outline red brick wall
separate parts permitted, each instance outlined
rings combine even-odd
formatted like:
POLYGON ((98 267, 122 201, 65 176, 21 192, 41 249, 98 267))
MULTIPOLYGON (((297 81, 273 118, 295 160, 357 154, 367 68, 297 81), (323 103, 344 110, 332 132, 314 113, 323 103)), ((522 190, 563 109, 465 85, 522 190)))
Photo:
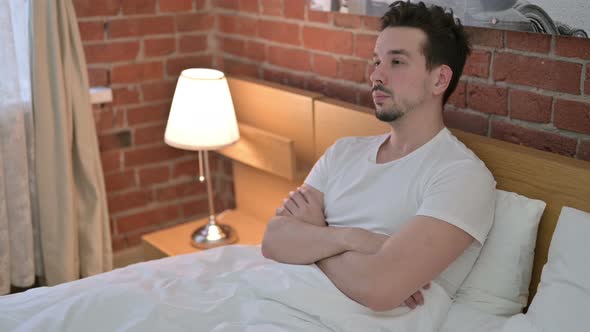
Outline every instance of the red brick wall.
MULTIPOLYGON (((205 186, 194 181, 196 170, 196 155, 168 147, 163 142, 163 133, 175 83, 181 69, 198 66, 219 68, 230 74, 242 74, 322 93, 328 96, 371 107, 368 80, 371 68, 369 63, 378 29, 378 18, 310 11, 300 0, 75 0, 92 85, 110 86, 114 93, 114 103, 94 108, 97 124, 113 229, 113 246, 115 250, 137 245, 141 234, 207 214, 205 186)), ((590 160, 590 40, 493 30, 469 28, 475 47, 466 67, 464 76, 445 111, 445 120, 449 126, 581 159, 590 160)), ((216 156, 214 166, 218 208, 233 207, 232 180, 229 160, 216 156)))
MULTIPOLYGON (((93 107, 94 111, 107 191, 114 251, 138 245, 142 234, 170 225, 197 218, 208 214, 206 186, 195 180, 198 168, 196 154, 168 147, 163 141, 165 125, 176 81, 181 70, 188 67, 211 67, 213 63, 213 28, 215 23, 210 4, 203 0, 74 0, 87 61, 91 86, 111 86, 114 96, 113 103, 93 107)), ((229 161, 214 155, 211 165, 215 178, 216 202, 218 210, 233 206, 232 180, 229 161)))
MULTIPOLYGON (((590 39, 570 38, 508 31, 468 28, 474 44, 474 51, 466 66, 462 80, 445 111, 445 120, 448 126, 576 158, 590 160, 590 39)), ((308 10, 300 0, 216 1, 217 29, 215 34, 220 49, 216 54, 224 60, 219 62, 227 73, 239 73, 319 92, 332 97, 371 107, 368 79, 371 69, 369 63, 378 29, 378 18, 308 10)))

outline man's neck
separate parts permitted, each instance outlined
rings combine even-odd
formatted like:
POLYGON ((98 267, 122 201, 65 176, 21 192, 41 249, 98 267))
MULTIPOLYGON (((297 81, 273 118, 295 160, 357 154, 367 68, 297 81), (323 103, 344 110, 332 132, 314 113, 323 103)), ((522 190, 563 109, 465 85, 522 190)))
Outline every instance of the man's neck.
POLYGON ((437 135, 444 127, 441 111, 421 109, 417 109, 407 113, 397 121, 391 124, 390 137, 380 146, 377 158, 377 163, 383 163, 402 158, 425 144, 437 135))

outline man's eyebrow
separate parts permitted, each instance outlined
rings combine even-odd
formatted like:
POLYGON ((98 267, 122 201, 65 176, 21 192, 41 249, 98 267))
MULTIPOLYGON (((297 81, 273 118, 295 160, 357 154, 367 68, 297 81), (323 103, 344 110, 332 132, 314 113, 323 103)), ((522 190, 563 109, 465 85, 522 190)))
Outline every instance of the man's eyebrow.
MULTIPOLYGON (((408 50, 400 49, 392 49, 387 52, 388 55, 402 55, 407 57, 411 57, 410 52, 406 51, 408 50)), ((375 53, 373 53, 373 57, 376 57, 379 56, 375 53)))

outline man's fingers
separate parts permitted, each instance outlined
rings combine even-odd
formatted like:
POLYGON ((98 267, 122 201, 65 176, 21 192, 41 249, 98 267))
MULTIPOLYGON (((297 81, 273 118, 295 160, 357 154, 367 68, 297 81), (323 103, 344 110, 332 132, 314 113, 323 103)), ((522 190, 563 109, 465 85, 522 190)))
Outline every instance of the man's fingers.
POLYGON ((408 298, 405 302, 405 303, 408 307, 412 309, 416 308, 417 305, 413 297, 412 296, 408 298))
POLYGON ((288 212, 288 210, 283 207, 278 207, 275 212, 277 216, 289 216, 292 214, 288 212))
POLYGON ((424 299, 422 293, 419 291, 415 293, 414 294, 412 297, 418 305, 423 305, 424 303, 424 299))
POLYGON ((293 214, 293 210, 294 211, 296 207, 294 202, 290 199, 289 200, 288 198, 283 200, 283 205, 284 209, 286 209, 289 214, 293 214))
POLYGON ((299 191, 294 191, 289 193, 289 197, 293 200, 298 207, 302 207, 307 204, 307 202, 303 196, 299 191))

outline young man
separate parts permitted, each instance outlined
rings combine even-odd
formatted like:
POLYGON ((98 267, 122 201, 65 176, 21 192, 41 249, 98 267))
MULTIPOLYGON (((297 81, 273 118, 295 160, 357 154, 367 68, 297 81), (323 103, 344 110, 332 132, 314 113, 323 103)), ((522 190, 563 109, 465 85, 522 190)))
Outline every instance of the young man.
POLYGON ((350 298, 376 311, 390 310, 405 303, 412 308, 424 302, 420 289, 432 281, 441 286, 451 299, 471 269, 492 225, 495 200, 495 181, 485 165, 444 127, 442 114, 443 106, 455 88, 470 50, 467 37, 460 23, 440 7, 396 1, 382 18, 382 29, 374 47, 374 70, 370 76, 376 118, 391 125, 390 134, 373 137, 354 137, 341 139, 328 149, 316 164, 300 189, 292 193, 268 224, 262 246, 264 257, 291 264, 316 264, 337 287, 350 298))

